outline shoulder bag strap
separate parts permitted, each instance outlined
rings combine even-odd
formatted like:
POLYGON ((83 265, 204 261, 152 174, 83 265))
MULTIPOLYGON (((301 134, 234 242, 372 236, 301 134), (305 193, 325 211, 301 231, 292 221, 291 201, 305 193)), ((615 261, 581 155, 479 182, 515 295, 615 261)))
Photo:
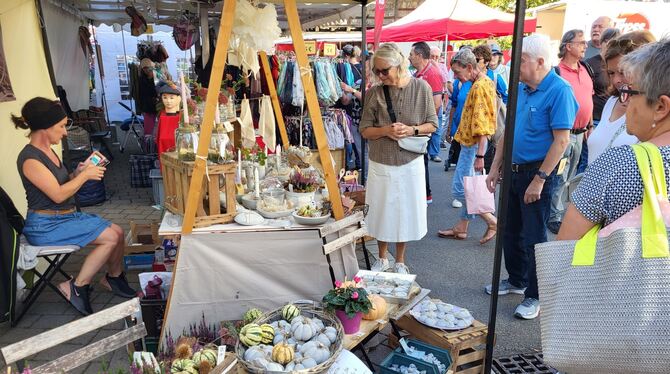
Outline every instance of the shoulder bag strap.
POLYGON ((393 108, 391 99, 388 86, 384 85, 383 84, 383 89, 388 113, 392 122, 393 123, 397 122, 395 113, 393 108))

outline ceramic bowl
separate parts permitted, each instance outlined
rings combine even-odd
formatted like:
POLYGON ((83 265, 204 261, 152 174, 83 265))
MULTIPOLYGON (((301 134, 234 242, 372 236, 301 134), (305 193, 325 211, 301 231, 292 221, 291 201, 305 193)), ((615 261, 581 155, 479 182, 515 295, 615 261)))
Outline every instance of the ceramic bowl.
POLYGON ((284 211, 280 211, 272 212, 265 211, 260 208, 256 209, 261 215, 262 216, 268 219, 274 219, 289 216, 295 211, 293 209, 289 209, 284 211))
POLYGON ((330 214, 318 217, 304 217, 297 214, 297 212, 293 212, 293 217, 296 223, 303 225, 321 225, 327 222, 330 217, 331 217, 330 214))
POLYGON ((250 194, 243 195, 241 199, 242 201, 242 205, 246 208, 250 210, 256 210, 257 208, 258 201, 260 201, 260 199, 255 199, 253 193, 248 193, 250 194))

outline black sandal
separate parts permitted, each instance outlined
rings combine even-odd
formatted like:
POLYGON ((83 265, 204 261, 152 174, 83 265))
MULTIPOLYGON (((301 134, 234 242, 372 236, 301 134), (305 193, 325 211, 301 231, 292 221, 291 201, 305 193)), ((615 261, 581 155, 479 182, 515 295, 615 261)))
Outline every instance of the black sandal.
POLYGON ((137 291, 131 287, 128 283, 124 271, 119 276, 115 277, 111 277, 108 273, 105 276, 107 283, 115 295, 125 298, 133 298, 137 296, 137 291))

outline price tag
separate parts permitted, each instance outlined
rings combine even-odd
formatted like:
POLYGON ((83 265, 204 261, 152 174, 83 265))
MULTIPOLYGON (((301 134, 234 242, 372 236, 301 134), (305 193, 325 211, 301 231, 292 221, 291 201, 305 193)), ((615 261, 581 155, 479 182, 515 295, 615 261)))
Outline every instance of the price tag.
POLYGON ((217 366, 223 362, 225 358, 226 349, 226 345, 222 345, 218 347, 217 366))
POLYGON ((233 132, 234 130, 234 128, 230 121, 224 121, 223 123, 224 129, 225 127, 226 132, 233 132))
POLYGON ((315 55, 316 53, 316 41, 312 41, 314 40, 310 41, 305 41, 305 50, 308 56, 309 55, 315 55))
POLYGON ((324 43, 324 56, 328 56, 331 57, 336 56, 337 52, 337 48, 336 44, 332 43, 324 43))

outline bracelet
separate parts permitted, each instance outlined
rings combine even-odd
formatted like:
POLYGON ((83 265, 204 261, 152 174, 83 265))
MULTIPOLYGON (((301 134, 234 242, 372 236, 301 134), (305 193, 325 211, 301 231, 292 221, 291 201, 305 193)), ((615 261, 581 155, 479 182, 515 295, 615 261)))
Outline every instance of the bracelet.
POLYGON ((483 155, 477 155, 474 157, 482 159, 486 157, 483 155))

